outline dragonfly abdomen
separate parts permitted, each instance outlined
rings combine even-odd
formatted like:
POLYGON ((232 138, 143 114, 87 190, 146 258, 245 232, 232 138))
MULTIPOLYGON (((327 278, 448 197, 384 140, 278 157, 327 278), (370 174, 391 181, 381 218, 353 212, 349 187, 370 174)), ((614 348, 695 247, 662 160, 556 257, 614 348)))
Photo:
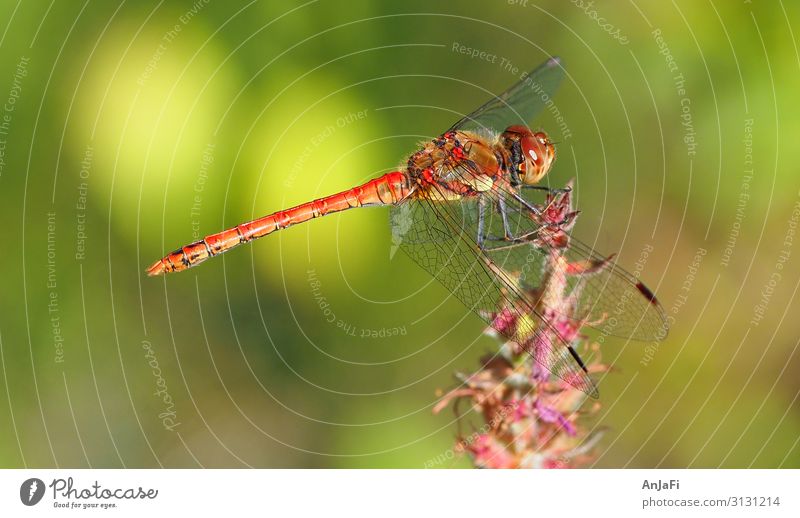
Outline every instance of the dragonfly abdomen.
POLYGON ((409 184, 407 174, 397 171, 372 180, 360 186, 265 216, 212 235, 207 236, 203 239, 182 247, 169 254, 149 267, 147 273, 151 276, 187 269, 237 246, 296 224, 329 214, 357 207, 395 204, 409 195, 409 184))

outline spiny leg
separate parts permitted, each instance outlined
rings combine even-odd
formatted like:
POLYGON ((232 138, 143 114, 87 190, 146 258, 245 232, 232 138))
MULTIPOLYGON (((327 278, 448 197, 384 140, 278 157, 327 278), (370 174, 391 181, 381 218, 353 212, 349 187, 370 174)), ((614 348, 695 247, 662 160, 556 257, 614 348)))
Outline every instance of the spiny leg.
POLYGON ((522 185, 519 187, 526 189, 542 190, 547 192, 549 194, 565 194, 572 191, 572 187, 556 188, 551 188, 546 186, 536 185, 522 185))
POLYGON ((517 193, 513 192, 507 193, 524 207, 533 213, 537 216, 543 216, 543 211, 530 203, 517 193))
POLYGON ((479 243, 483 249, 484 240, 497 241, 509 241, 514 239, 509 227, 507 212, 508 208, 504 197, 500 194, 496 203, 491 204, 493 210, 497 210, 500 214, 503 228, 503 237, 491 235, 484 231, 486 210, 490 203, 485 194, 480 196, 484 203, 479 204, 479 226, 482 235, 479 243))
MULTIPOLYGON (((539 229, 517 236, 511 231, 508 219, 508 204, 502 193, 499 197, 496 203, 491 203, 486 194, 482 194, 479 199, 478 206, 478 243, 481 250, 486 250, 485 245, 485 241, 496 241, 509 243, 507 246, 493 247, 490 250, 495 251, 513 247, 531 240, 539 233, 539 229), (486 209, 495 208, 500 213, 503 229, 504 236, 500 237, 491 235, 486 231, 486 209)), ((538 209, 526 203, 523 208, 535 211, 538 209)), ((524 203, 524 199, 520 198, 519 201, 524 203)), ((512 197, 517 197, 513 193, 512 197)))
POLYGON ((484 242, 486 238, 484 226, 485 224, 485 214, 487 203, 485 195, 481 194, 478 198, 478 212, 477 237, 476 237, 478 246, 481 250, 485 250, 484 246, 484 242))
POLYGON ((501 215, 502 222, 504 234, 504 239, 508 240, 513 238, 510 231, 508 221, 507 211, 507 207, 505 197, 501 194, 498 201, 498 208, 501 215))

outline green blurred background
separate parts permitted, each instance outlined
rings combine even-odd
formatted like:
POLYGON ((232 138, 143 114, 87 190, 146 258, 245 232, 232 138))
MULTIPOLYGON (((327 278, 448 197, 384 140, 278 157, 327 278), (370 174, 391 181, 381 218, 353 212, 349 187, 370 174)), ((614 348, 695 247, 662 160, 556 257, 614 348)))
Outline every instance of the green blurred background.
MULTIPOLYGON (((669 338, 646 358, 646 344, 606 339, 602 351, 616 369, 600 383, 602 409, 595 424, 608 428, 595 465, 606 467, 800 467, 797 289, 800 278, 800 243, 790 240, 798 215, 800 145, 798 8, 795 2, 564 2, 560 1, 202 2, 4 2, 0 8, 0 147, 0 216, 4 229, 0 300, 0 467, 421 467, 450 450, 457 429, 450 411, 432 415, 437 390, 454 386, 453 372, 474 370, 479 356, 498 347, 478 320, 402 253, 392 257, 386 210, 349 211, 280 233, 180 275, 151 279, 142 274, 150 263, 181 244, 263 214, 352 186, 394 168, 423 141, 515 81, 503 63, 528 70, 551 55, 563 56, 569 76, 555 100, 569 127, 550 181, 556 187, 575 177, 581 210, 576 234, 642 274, 674 320, 669 338), (456 43, 498 56, 494 61, 453 52, 456 43)), ((555 121, 546 113, 534 122, 559 137, 555 121)), ((444 467, 469 466, 464 458, 435 464, 444 467)))

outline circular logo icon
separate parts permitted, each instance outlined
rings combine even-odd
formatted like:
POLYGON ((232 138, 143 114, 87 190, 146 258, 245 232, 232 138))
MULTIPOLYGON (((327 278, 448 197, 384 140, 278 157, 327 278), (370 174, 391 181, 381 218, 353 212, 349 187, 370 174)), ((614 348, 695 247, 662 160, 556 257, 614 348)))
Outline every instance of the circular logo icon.
POLYGON ((27 506, 33 506, 40 502, 45 492, 45 484, 41 479, 35 478, 30 478, 22 483, 20 490, 20 498, 23 504, 27 506))

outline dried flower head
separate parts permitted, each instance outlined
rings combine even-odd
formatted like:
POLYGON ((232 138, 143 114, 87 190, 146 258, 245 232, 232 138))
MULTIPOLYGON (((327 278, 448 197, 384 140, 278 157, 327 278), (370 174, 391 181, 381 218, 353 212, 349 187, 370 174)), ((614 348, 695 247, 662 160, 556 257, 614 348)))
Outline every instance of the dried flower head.
MULTIPOLYGON (((521 287, 543 317, 551 324, 550 328, 526 340, 530 333, 517 333, 517 329, 525 329, 527 324, 517 321, 523 317, 508 307, 500 307, 486 317, 493 323, 485 332, 504 341, 499 352, 482 358, 480 370, 470 375, 457 374, 460 385, 445 395, 433 409, 437 413, 452 403, 457 412, 464 402, 481 415, 484 425, 466 437, 461 429, 455 451, 468 453, 477 468, 561 468, 585 465, 592 457, 592 452, 601 435, 599 431, 589 432, 585 423, 588 415, 598 411, 599 403, 587 404, 587 395, 566 381, 553 375, 534 358, 547 357, 548 351, 557 341, 556 333, 580 353, 592 353, 587 368, 590 374, 604 372, 608 368, 600 362, 599 346, 590 343, 580 330, 586 322, 576 315, 577 301, 581 287, 580 281, 568 288, 569 277, 601 271, 612 258, 595 262, 569 262, 565 253, 569 246, 569 233, 579 213, 572 208, 571 188, 550 193, 540 208, 539 222, 545 227, 530 244, 548 255, 539 286, 521 287), (507 336, 520 338, 506 340, 507 336)), ((516 272, 504 272, 511 278, 519 277, 516 272)))

